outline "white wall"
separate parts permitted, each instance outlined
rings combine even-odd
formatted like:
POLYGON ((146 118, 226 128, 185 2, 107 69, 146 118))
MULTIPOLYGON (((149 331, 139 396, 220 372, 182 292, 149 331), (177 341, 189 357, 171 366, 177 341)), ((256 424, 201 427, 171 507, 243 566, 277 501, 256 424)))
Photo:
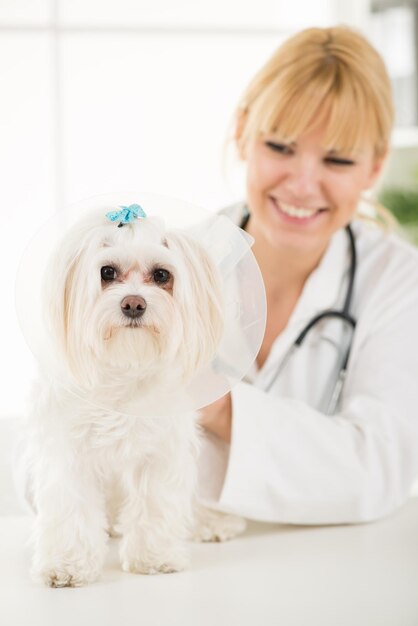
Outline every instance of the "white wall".
POLYGON ((24 393, 33 370, 29 352, 19 334, 14 311, 14 274, 20 255, 31 235, 56 209, 87 196, 126 189, 138 189, 166 194, 192 201, 212 210, 241 196, 240 177, 225 177, 223 153, 233 110, 246 83, 269 54, 286 36, 303 27, 343 22, 365 28, 370 0, 337 1, 333 0, 260 0, 251 4, 236 0, 111 0, 0 0, 0 170, 2 301, 0 330, 2 389, 0 396, 0 415, 22 412, 24 393))

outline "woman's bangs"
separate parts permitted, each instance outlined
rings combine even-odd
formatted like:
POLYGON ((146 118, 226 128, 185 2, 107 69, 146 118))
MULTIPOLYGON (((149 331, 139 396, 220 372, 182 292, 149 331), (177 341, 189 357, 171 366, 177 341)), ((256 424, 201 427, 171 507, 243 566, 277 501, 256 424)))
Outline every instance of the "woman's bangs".
POLYGON ((375 150, 377 136, 376 119, 366 101, 364 94, 347 91, 336 97, 331 98, 328 107, 328 123, 325 135, 325 143, 324 148, 338 152, 347 155, 352 155, 368 146, 372 146, 375 150))
POLYGON ((283 76, 269 85, 249 107, 247 124, 244 133, 244 142, 266 135, 274 135, 286 142, 297 141, 298 137, 324 126, 326 127, 324 149, 351 155, 371 145, 377 154, 379 147, 379 122, 376 116, 375 108, 368 99, 368 95, 360 85, 353 84, 341 68, 331 67, 322 68, 314 77, 310 76, 308 81, 305 73, 301 72, 298 76, 283 76))
POLYGON ((271 85, 270 89, 265 90, 263 100, 259 102, 255 116, 259 122, 254 119, 255 124, 253 128, 257 128, 259 134, 274 134, 279 136, 284 140, 296 140, 298 136, 314 130, 327 121, 329 107, 327 103, 334 78, 332 73, 328 72, 324 75, 318 76, 316 80, 306 80, 303 74, 271 85), (287 87, 290 83, 292 88, 287 87))
POLYGON ((323 107, 323 102, 321 96, 315 98, 310 94, 306 92, 291 99, 276 111, 275 118, 270 131, 275 134, 288 141, 296 141, 299 136, 313 131, 322 125, 326 120, 326 113, 323 107))

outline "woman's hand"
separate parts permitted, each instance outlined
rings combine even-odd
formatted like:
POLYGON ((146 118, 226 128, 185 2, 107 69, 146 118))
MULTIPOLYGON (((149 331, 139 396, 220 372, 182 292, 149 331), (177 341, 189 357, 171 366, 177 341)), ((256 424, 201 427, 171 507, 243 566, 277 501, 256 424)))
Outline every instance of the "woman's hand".
POLYGON ((199 422, 205 429, 218 437, 227 443, 230 443, 231 438, 232 418, 232 406, 231 393, 226 394, 226 395, 200 410, 200 417, 199 422))

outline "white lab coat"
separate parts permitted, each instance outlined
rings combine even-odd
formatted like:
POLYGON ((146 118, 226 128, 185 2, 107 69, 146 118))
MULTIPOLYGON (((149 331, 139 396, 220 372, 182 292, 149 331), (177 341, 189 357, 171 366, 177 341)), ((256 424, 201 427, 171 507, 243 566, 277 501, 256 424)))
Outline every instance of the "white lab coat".
MULTIPOLYGON (((347 236, 343 229, 336 233, 318 267, 310 276, 287 326, 274 342, 267 360, 259 371, 255 366, 245 379, 232 390, 233 416, 230 447, 209 434, 204 436, 199 466, 199 495, 205 504, 217 509, 264 521, 303 524, 325 524, 366 522, 385 516, 405 501, 418 474, 418 250, 395 235, 356 220, 352 225, 356 240, 358 262, 351 312, 358 319, 339 409, 334 416, 327 416, 315 408, 335 364, 335 351, 329 348, 343 327, 332 321, 313 329, 296 357, 292 358, 268 392, 264 388, 298 334, 314 315, 328 308, 341 308, 346 291, 350 256, 347 236)), ((236 223, 240 223, 241 207, 233 207, 228 214, 236 223)))

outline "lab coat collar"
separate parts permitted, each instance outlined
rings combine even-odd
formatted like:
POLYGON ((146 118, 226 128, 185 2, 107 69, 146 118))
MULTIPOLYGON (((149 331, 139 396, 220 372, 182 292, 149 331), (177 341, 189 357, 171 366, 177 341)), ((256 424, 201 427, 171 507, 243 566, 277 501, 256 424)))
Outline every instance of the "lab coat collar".
POLYGON ((331 308, 342 308, 344 297, 347 286, 346 278, 350 267, 350 252, 348 238, 345 230, 341 229, 334 234, 318 266, 311 274, 306 282, 297 304, 285 328, 274 341, 266 361, 259 371, 255 363, 246 376, 246 380, 253 383, 257 380, 261 385, 264 380, 269 381, 271 376, 271 371, 277 369, 277 362, 282 358, 301 331, 318 313, 331 308))
POLYGON ((344 229, 340 229, 333 236, 318 266, 311 274, 306 282, 299 300, 290 320, 291 324, 306 321, 321 312, 328 309, 342 306, 343 296, 346 285, 345 277, 348 273, 350 265, 350 251, 348 237, 344 229))
MULTIPOLYGON (((301 295, 286 327, 275 341, 273 348, 280 350, 283 345, 287 344, 288 337, 292 337, 297 329, 301 329, 317 314, 328 309, 342 306, 347 285, 346 279, 348 275, 351 260, 349 243, 347 234, 343 227, 334 234, 317 268, 312 272, 306 282, 301 295)), ((223 209, 219 212, 228 216, 238 226, 242 220, 245 202, 238 202, 223 209)))
MULTIPOLYGON (((311 274, 306 282, 296 307, 289 321, 291 325, 309 319, 321 311, 341 305, 342 294, 346 284, 343 278, 348 275, 350 264, 350 251, 347 233, 343 227, 334 234, 318 266, 311 274)), ((242 219, 245 203, 238 202, 223 209, 220 213, 227 215, 235 223, 239 225, 242 219)))

